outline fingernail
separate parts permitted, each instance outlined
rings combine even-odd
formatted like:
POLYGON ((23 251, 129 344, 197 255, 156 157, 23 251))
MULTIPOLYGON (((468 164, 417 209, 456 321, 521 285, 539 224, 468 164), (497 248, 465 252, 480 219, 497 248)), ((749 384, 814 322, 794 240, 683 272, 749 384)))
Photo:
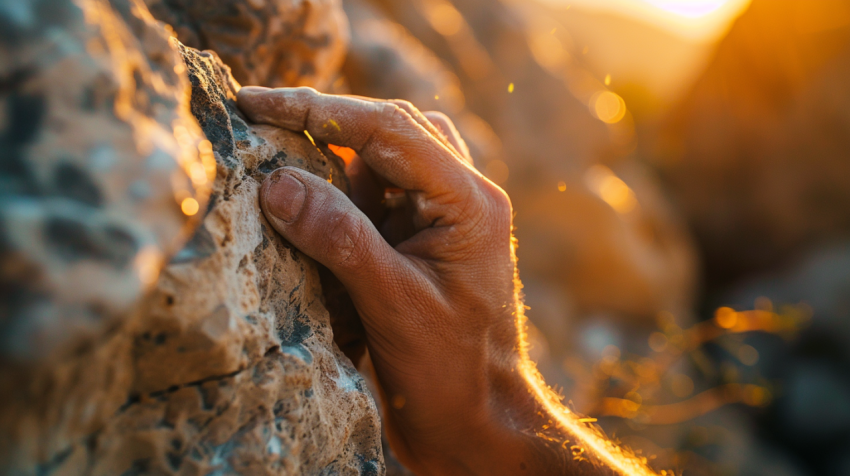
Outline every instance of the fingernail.
POLYGON ((275 217, 289 224, 297 218, 304 204, 307 192, 304 184, 289 173, 283 172, 277 172, 268 179, 272 181, 265 192, 265 203, 267 211, 275 217))

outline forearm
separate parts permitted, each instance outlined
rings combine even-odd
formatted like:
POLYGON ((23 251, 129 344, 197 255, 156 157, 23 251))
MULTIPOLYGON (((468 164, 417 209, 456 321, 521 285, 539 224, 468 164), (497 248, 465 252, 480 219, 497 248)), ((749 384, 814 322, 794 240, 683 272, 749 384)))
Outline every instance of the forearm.
MULTIPOLYGON (((505 320, 516 325, 509 338, 506 331, 490 334, 483 361, 467 366, 469 371, 463 379, 474 392, 452 393, 455 398, 441 399, 443 413, 439 418, 441 431, 438 437, 426 440, 411 435, 415 440, 410 441, 412 461, 408 461, 417 474, 430 475, 456 474, 485 475, 555 475, 656 476, 645 463, 604 436, 592 421, 576 414, 564 406, 558 397, 545 383, 525 350, 524 322, 516 320, 516 312, 505 320)), ((440 388, 450 388, 450 382, 444 376, 440 388)), ((436 366, 443 369, 451 368, 445 362, 436 366)))
POLYGON ((419 449, 415 458, 408 462, 417 474, 430 475, 459 474, 482 475, 522 475, 643 476, 656 475, 638 459, 616 446, 589 422, 565 408, 545 385, 530 361, 517 359, 515 363, 507 368, 490 372, 490 390, 486 398, 476 402, 456 403, 455 408, 460 409, 456 418, 464 421, 464 429, 449 432, 430 444, 410 442, 419 449), (433 451, 422 451, 426 446, 433 451))
POLYGON ((409 103, 327 95, 305 88, 271 90, 245 87, 239 91, 239 105, 251 120, 307 132, 318 141, 351 148, 382 184, 358 183, 372 192, 352 196, 375 196, 373 203, 355 204, 323 179, 290 167, 273 172, 263 183, 259 201, 271 225, 294 246, 327 267, 345 287, 361 318, 378 379, 390 401, 385 422, 389 439, 400 458, 419 474, 614 474, 644 476, 653 474, 563 407, 543 383, 527 356, 512 231, 512 206, 504 191, 478 173, 449 120, 432 117, 436 125, 409 103), (361 211, 383 206, 384 182, 403 188, 408 204, 375 222, 361 211), (379 233, 379 228, 393 233, 392 245, 379 233))
POLYGON ((514 377, 511 388, 501 384, 495 386, 491 413, 494 424, 491 438, 495 443, 493 447, 472 457, 477 459, 475 468, 489 468, 479 474, 578 475, 615 475, 644 476, 657 475, 644 462, 612 442, 593 424, 562 405, 559 398, 546 385, 533 364, 526 356, 522 356, 511 373, 514 377))

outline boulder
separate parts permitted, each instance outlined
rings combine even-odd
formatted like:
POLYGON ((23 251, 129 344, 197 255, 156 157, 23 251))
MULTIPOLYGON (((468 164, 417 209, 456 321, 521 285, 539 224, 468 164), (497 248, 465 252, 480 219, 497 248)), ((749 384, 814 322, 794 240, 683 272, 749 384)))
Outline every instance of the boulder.
POLYGON ((2 342, 0 348, 0 474, 114 475, 119 474, 382 474, 384 470, 377 408, 360 375, 335 344, 317 265, 280 238, 262 216, 258 203, 258 189, 265 175, 286 164, 306 169, 347 190, 342 161, 303 134, 245 122, 233 102, 239 86, 217 55, 182 46, 154 21, 143 4, 132 0, 33 0, 0 6, 0 89, 3 185, 0 197, 0 278, 3 284, 2 342))
POLYGON ((181 42, 194 48, 214 50, 231 69, 234 77, 242 84, 272 87, 295 86, 308 86, 325 91, 334 81, 345 56, 348 39, 347 19, 338 0, 218 0, 213 2, 204 0, 145 0, 154 17, 172 26, 181 42))

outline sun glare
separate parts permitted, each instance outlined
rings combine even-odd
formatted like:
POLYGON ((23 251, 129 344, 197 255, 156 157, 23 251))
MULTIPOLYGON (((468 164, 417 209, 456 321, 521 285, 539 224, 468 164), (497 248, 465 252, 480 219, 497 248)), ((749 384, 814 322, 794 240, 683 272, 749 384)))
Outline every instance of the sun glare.
POLYGON ((699 18, 715 12, 725 5, 730 0, 644 0, 644 1, 661 9, 684 17, 693 18, 699 18))
POLYGON ((612 12, 646 22, 685 38, 700 41, 713 41, 723 35, 733 20, 747 8, 751 0, 536 0, 560 8, 571 6, 590 11, 612 12))

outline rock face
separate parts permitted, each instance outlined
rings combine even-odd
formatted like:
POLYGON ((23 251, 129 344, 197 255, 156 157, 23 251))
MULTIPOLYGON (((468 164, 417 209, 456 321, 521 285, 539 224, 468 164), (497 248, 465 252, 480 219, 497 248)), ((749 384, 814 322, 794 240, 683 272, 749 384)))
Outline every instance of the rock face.
POLYGON ((310 86, 324 91, 334 80, 345 55, 348 38, 347 20, 341 8, 340 0, 219 0, 212 2, 204 0, 146 0, 152 14, 174 28, 180 41, 193 48, 215 50, 225 63, 231 67, 234 76, 240 83, 272 87, 293 86, 310 86))
POLYGON ((235 108, 234 96, 239 87, 217 56, 178 45, 138 2, 130 0, 43 0, 0 5, 0 89, 3 183, 0 199, 0 274, 3 296, 0 395, 0 474, 125 475, 156 474, 383 474, 379 423, 374 401, 350 361, 335 346, 316 264, 279 238, 261 217, 257 197, 260 183, 268 172, 286 164, 304 168, 347 189, 341 161, 322 152, 304 135, 244 122, 235 108))

